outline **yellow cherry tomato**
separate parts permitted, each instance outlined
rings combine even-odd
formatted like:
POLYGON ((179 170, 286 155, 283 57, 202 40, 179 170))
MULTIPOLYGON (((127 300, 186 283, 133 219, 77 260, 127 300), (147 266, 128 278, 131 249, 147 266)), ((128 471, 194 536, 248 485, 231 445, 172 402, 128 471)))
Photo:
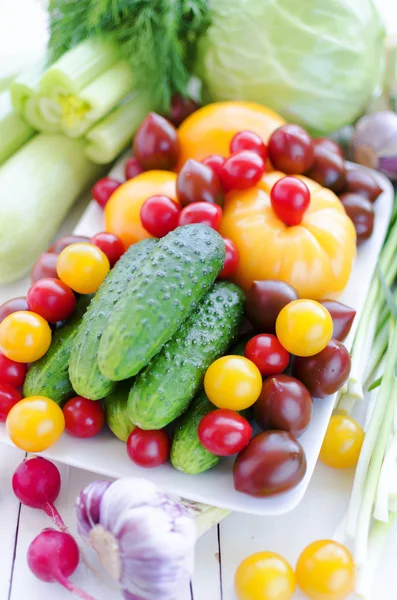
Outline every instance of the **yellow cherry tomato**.
POLYGON ((331 467, 339 469, 351 467, 357 464, 363 442, 365 435, 363 430, 359 424, 353 419, 344 415, 333 415, 330 420, 320 453, 320 460, 325 464, 331 467))
POLYGON ((32 396, 26 398, 15 404, 7 416, 6 425, 8 433, 13 443, 18 447, 27 452, 40 452, 55 444, 63 433, 65 425, 64 415, 61 408, 52 400, 43 396, 32 396))
POLYGON ((310 600, 344 600, 354 590, 355 580, 355 568, 352 556, 348 549, 344 546, 336 542, 329 540, 321 540, 312 543, 303 550, 298 560, 296 568, 296 580, 298 585, 310 600))
POLYGON ((319 303, 313 300, 299 299, 288 304, 280 311, 276 323, 276 333, 280 342, 286 350, 292 354, 303 357, 315 355, 320 352, 326 347, 332 336, 333 330, 333 324, 331 316, 327 309, 319 303))
POLYGON ((246 558, 239 566, 236 572, 235 579, 235 588, 237 596, 239 600, 291 600, 296 586, 294 573, 291 567, 287 561, 279 555, 272 552, 258 552, 246 558))
POLYGON ((245 409, 253 405, 258 398, 262 388, 262 378, 259 370, 254 363, 244 357, 236 355, 229 355, 218 359, 207 369, 204 380, 204 385, 205 391, 210 401, 219 408, 226 408, 238 411, 245 409))
POLYGON ((46 320, 36 313, 29 311, 18 311, 7 316, 0 324, 0 351, 8 358, 17 362, 28 363, 36 361, 42 357, 47 351, 51 343, 52 334, 51 329, 46 320))
POLYGON ((80 294, 90 294, 96 292, 110 270, 109 260, 102 250, 93 244, 81 242, 69 245, 59 254, 57 261, 57 271, 59 278, 73 290, 80 294))

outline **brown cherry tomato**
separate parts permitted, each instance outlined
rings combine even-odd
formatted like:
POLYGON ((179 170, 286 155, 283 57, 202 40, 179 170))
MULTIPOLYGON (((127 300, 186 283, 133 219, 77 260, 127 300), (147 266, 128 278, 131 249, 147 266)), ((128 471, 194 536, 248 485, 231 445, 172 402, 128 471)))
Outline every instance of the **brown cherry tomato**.
POLYGON ((170 113, 166 117, 177 127, 191 114, 200 108, 200 106, 197 102, 190 98, 181 96, 180 94, 175 94, 172 98, 171 102, 171 106, 170 113))
POLYGON ((175 167, 179 159, 180 147, 179 141, 175 127, 165 118, 151 111, 139 128, 135 136, 133 147, 135 156, 144 170, 170 170, 175 167))
POLYGON ((204 164, 192 159, 188 159, 180 171, 177 178, 176 185, 176 189, 177 197, 181 206, 184 207, 192 203, 199 202, 207 202, 223 206, 224 194, 220 180, 214 170, 204 164))
POLYGON ((62 237, 53 244, 48 248, 47 252, 52 253, 59 255, 64 248, 74 243, 84 242, 88 242, 89 238, 85 236, 66 235, 62 237))
POLYGON ((340 302, 333 300, 324 300, 320 302, 328 311, 332 317, 333 325, 333 333, 332 338, 342 341, 346 338, 352 326, 356 314, 356 310, 340 302))
POLYGON ((346 172, 346 182, 342 192, 347 193, 353 193, 358 194, 366 198, 372 203, 375 202, 378 197, 382 192, 382 188, 378 184, 375 178, 369 173, 360 169, 348 169, 346 172))
POLYGON ((350 354, 342 343, 337 340, 332 339, 320 353, 309 357, 296 357, 293 366, 292 373, 297 378, 305 385, 313 397, 322 398, 327 395, 331 395, 338 391, 348 379, 350 373, 351 363, 350 354))
POLYGON ((40 255, 33 267, 31 273, 31 277, 32 283, 44 278, 56 278, 58 277, 56 268, 58 256, 57 254, 51 252, 45 252, 40 255))
POLYGON ((274 333, 275 329, 275 325, 278 315, 282 308, 291 302, 298 299, 298 295, 295 289, 285 282, 276 280, 265 280, 261 281, 254 281, 251 286, 246 295, 245 306, 245 311, 249 320, 258 332, 263 333, 274 333))
POLYGON ((317 145, 314 150, 314 163, 310 170, 306 174, 309 178, 317 182, 323 187, 325 187, 337 192, 342 190, 345 184, 345 165, 343 157, 339 153, 328 151, 330 150, 322 145, 317 145))
POLYGON ((289 432, 296 437, 299 437, 306 429, 310 422, 312 411, 312 398, 307 388, 298 380, 293 377, 284 374, 280 374, 267 378, 263 383, 262 390, 258 400, 253 407, 255 419, 262 429, 266 429, 281 430, 289 432))
POLYGON ((8 316, 13 313, 19 311, 24 311, 29 310, 26 297, 17 297, 7 301, 0 306, 0 323, 8 316))
POLYGON ((356 230, 357 238, 357 243, 358 245, 368 239, 372 235, 374 224, 374 216, 375 218, 373 207, 370 201, 364 197, 356 193, 345 193, 340 196, 340 199, 345 209, 347 214, 353 222, 356 230))
POLYGON ((268 431, 255 436, 248 445, 237 457, 233 467, 234 486, 236 490, 256 497, 263 497, 275 495, 289 490, 297 486, 304 477, 306 470, 306 458, 302 447, 292 434, 282 431, 268 431))
POLYGON ((317 138, 313 139, 313 144, 315 149, 320 147, 330 152, 332 152, 338 154, 343 158, 344 158, 344 156, 342 148, 338 143, 331 139, 322 137, 321 138, 317 138))

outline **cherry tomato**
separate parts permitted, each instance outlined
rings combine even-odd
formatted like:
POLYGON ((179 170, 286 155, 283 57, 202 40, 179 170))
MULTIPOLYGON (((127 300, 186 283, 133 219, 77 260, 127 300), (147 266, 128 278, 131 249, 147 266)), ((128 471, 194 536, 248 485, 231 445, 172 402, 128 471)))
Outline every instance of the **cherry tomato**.
POLYGON ((197 202, 184 207, 179 215, 179 225, 181 226, 196 223, 201 223, 209 226, 218 231, 220 227, 222 219, 222 210, 220 206, 206 202, 197 202))
POLYGON ((45 252, 47 253, 41 253, 38 258, 32 269, 31 274, 31 278, 32 284, 42 279, 51 277, 53 278, 57 278, 57 272, 56 268, 58 255, 54 253, 45 252))
POLYGON ((130 434, 127 441, 127 452, 129 457, 133 462, 142 467, 151 468, 156 467, 166 462, 169 456, 170 450, 170 440, 165 430, 143 430, 136 427, 130 434))
POLYGON ((251 131, 240 131, 234 135, 230 143, 230 153, 232 154, 237 153, 243 150, 249 150, 255 152, 266 162, 267 158, 267 148, 260 136, 255 133, 251 131))
POLYGON ((329 152, 338 154, 343 158, 345 157, 344 156, 342 148, 338 143, 331 139, 322 137, 323 138, 317 138, 313 139, 313 144, 315 149, 321 146, 324 149, 329 152))
POLYGON ((313 165, 307 173, 307 177, 317 182, 322 186, 337 192, 341 191, 345 184, 345 178, 346 172, 344 159, 340 154, 331 151, 322 145, 316 145, 314 152, 314 161, 313 165))
POLYGON ((11 385, 7 383, 0 383, 0 422, 5 422, 8 414, 14 405, 22 399, 22 395, 16 388, 11 385))
POLYGON ((197 102, 190 98, 181 96, 180 94, 175 94, 171 100, 171 109, 169 115, 166 117, 177 127, 189 116, 199 108, 201 107, 197 102))
POLYGON ((50 323, 54 323, 65 320, 73 313, 76 303, 75 295, 69 287, 59 279, 51 278, 47 278, 39 281, 32 285, 27 294, 27 299, 29 310, 38 314, 50 323))
POLYGON ((298 299, 286 305, 280 312, 276 322, 276 334, 281 344, 285 348, 292 354, 299 356, 311 356, 320 352, 326 347, 332 336, 333 326, 332 319, 326 308, 314 300, 298 299))
POLYGON ((272 208, 280 220, 289 226, 299 225, 310 203, 310 192, 306 184, 301 180, 295 177, 288 176, 280 179, 275 183, 271 190, 270 196, 272 208))
POLYGON ((224 201, 224 193, 221 182, 215 170, 205 164, 189 158, 183 166, 178 175, 176 183, 176 193, 181 206, 186 206, 192 203, 199 202, 206 202, 222 206, 224 201))
POLYGON ((2 353, 0 351, 0 382, 9 384, 14 387, 22 387, 24 383, 27 371, 27 365, 22 363, 13 361, 8 358, 2 353))
POLYGON ((351 366, 351 358, 349 353, 343 344, 337 340, 331 339, 325 348, 319 353, 315 355, 307 357, 297 357, 294 362, 293 369, 293 373, 308 389, 314 397, 321 398, 335 393, 342 387, 349 377, 351 366))
POLYGON ((220 180, 222 168, 226 159, 226 158, 220 155, 214 154, 212 154, 202 160, 201 162, 212 169, 218 177, 220 180))
POLYGON ((57 271, 59 278, 73 290, 80 294, 90 294, 96 292, 110 270, 110 264, 108 259, 104 252, 94 245, 87 243, 79 243, 71 245, 64 249, 58 257, 57 266, 57 271))
POLYGON ((55 444, 61 436, 64 430, 65 423, 63 413, 60 407, 52 400, 43 396, 32 396, 24 399, 17 403, 11 410, 8 415, 6 422, 7 431, 13 443, 21 449, 27 452, 40 452, 55 444))
POLYGON ((132 179, 138 175, 143 172, 143 170, 136 157, 132 157, 127 160, 127 161, 125 165, 125 179, 127 180, 132 179))
POLYGON ((348 549, 337 542, 329 540, 320 540, 312 543, 305 548, 299 557, 296 567, 296 579, 297 583, 306 596, 311 600, 344 600, 354 591, 355 579, 355 568, 353 559, 348 549))
POLYGON ((0 325, 0 351, 8 358, 14 361, 22 363, 28 363, 33 362, 41 358, 47 351, 51 343, 51 338, 52 334, 49 324, 39 315, 29 311, 19 311, 8 316, 0 325))
POLYGON ((252 428, 247 420, 235 411, 227 409, 219 409, 206 414, 201 421, 198 430, 198 436, 203 446, 210 452, 218 456, 228 456, 241 451, 248 443, 252 435, 252 428))
POLYGON ((252 438, 246 448, 237 456, 233 470, 234 486, 236 490, 256 497, 265 497, 275 495, 296 487, 302 480, 306 472, 306 458, 302 447, 299 443, 290 433, 282 431, 266 431, 252 438))
POLYGON ((286 124, 275 130, 270 137, 268 144, 268 155, 271 162, 275 169, 287 174, 303 174, 312 166, 314 159, 314 150, 313 141, 311 137, 304 129, 297 125, 293 124, 286 124))
POLYGON ((312 411, 312 398, 307 388, 299 381, 293 377, 284 374, 280 374, 268 378, 264 381, 261 393, 257 401, 254 406, 254 415, 257 422, 262 429, 270 429, 287 431, 296 437, 300 436, 306 429, 310 422, 312 411))
POLYGON ((101 179, 96 182, 92 189, 92 197, 98 204, 102 209, 105 207, 109 199, 113 193, 122 183, 118 181, 109 177, 106 177, 101 179))
POLYGON ((347 169, 345 185, 343 189, 343 193, 351 193, 358 194, 364 197, 372 203, 376 201, 376 200, 382 192, 382 188, 378 184, 374 177, 369 173, 360 169, 347 169))
POLYGON ((143 227, 154 237, 163 237, 173 230, 178 226, 179 216, 181 211, 179 205, 170 198, 163 195, 154 195, 147 199, 143 204, 140 211, 140 216, 143 227))
POLYGON ((120 258, 125 252, 125 247, 121 239, 116 235, 112 233, 106 232, 102 232, 93 236, 88 242, 98 247, 107 257, 109 261, 110 267, 113 267, 120 258))
POLYGON ((282 308, 291 302, 298 299, 298 294, 296 290, 286 282, 275 280, 264 280, 262 281, 254 281, 246 294, 245 307, 245 312, 249 320, 257 331, 273 333, 275 329, 276 320, 282 308))
POLYGON ((243 150, 229 157, 225 162, 221 171, 221 181, 223 186, 226 191, 236 189, 245 189, 254 186, 259 182, 265 171, 265 164, 262 158, 255 152, 248 150, 243 150))
POLYGON ((93 401, 80 396, 75 396, 66 403, 63 408, 63 412, 65 420, 65 429, 71 434, 79 438, 89 438, 93 437, 99 433, 103 427, 105 422, 104 411, 101 405, 98 401, 93 401))
POLYGON ((88 242, 89 238, 85 236, 73 235, 66 235, 57 240, 48 248, 47 252, 59 255, 62 250, 66 247, 74 243, 83 242, 88 242))
POLYGON ((353 419, 347 416, 341 415, 335 415, 331 417, 324 439, 319 458, 325 464, 333 468, 339 469, 348 468, 356 465, 358 461, 365 435, 363 430, 359 424, 353 419))
POLYGON ((373 206, 369 200, 357 193, 345 193, 340 196, 340 199, 344 207, 347 214, 353 222, 357 236, 357 244, 360 244, 371 237, 373 232, 375 216, 373 206))
POLYGON ((228 238, 224 238, 225 247, 226 251, 226 255, 223 267, 218 276, 220 278, 227 278, 231 276, 235 271, 238 265, 239 259, 239 253, 237 248, 235 244, 228 238))
POLYGON ((289 354, 274 335, 270 334, 259 334, 250 339, 246 345, 244 353, 245 357, 252 361, 258 368, 262 375, 267 376, 281 373, 287 368, 290 358, 289 354))
POLYGON ((294 571, 286 560, 276 553, 270 552, 258 552, 244 559, 236 571, 234 584, 238 600, 292 600, 296 585, 294 571))
POLYGON ((29 310, 27 300, 25 297, 18 297, 7 301, 0 306, 0 323, 8 316, 18 311, 24 311, 29 310))
POLYGON ((145 119, 139 128, 135 136, 133 146, 135 155, 139 163, 144 170, 160 169, 161 170, 170 170, 174 168, 178 162, 180 151, 180 146, 179 141, 175 127, 165 118, 153 112, 151 112, 145 119))
POLYGON ((324 300, 320 302, 330 313, 333 323, 333 331, 332 338, 342 341, 346 338, 349 333, 356 314, 356 310, 342 303, 332 300, 324 300))
POLYGON ((204 388, 209 399, 213 404, 219 408, 228 408, 234 410, 242 410, 252 406, 259 396, 262 386, 262 378, 259 370, 253 363, 244 357, 236 355, 229 355, 220 358, 213 362, 207 370, 204 379, 204 388))

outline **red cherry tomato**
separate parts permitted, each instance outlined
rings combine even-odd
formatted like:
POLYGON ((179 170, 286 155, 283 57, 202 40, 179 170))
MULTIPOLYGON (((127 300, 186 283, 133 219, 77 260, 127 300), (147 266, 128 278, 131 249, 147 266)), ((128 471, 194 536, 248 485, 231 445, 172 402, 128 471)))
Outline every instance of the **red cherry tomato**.
POLYGON ((158 466, 166 462, 169 456, 170 450, 170 440, 165 430, 143 430, 136 427, 128 437, 127 444, 127 452, 129 457, 133 462, 142 467, 151 468, 158 466))
POLYGON ((146 200, 141 207, 140 216, 143 227, 154 237, 162 237, 166 235, 177 227, 180 213, 180 208, 177 203, 167 196, 161 195, 154 195, 146 200))
POLYGON ((220 227, 222 218, 222 210, 220 206, 206 202, 197 202, 187 206, 180 212, 179 219, 179 226, 197 223, 202 223, 207 225, 218 231, 220 227))
POLYGON ((56 267, 57 263, 57 254, 47 252, 39 255, 39 257, 33 267, 31 273, 31 278, 32 284, 44 278, 48 278, 50 277, 57 278, 57 271, 56 267))
POLYGON ((179 94, 175 94, 171 100, 171 108, 170 112, 167 117, 175 126, 179 126, 187 117, 198 109, 201 106, 191 98, 185 97, 179 94))
POLYGON ((233 154, 245 150, 250 150, 260 155, 264 162, 267 160, 267 148, 260 136, 255 133, 251 131, 240 131, 233 137, 230 143, 230 152, 233 154))
POLYGON ((65 420, 65 429, 74 436, 80 438, 89 438, 93 437, 99 433, 103 427, 105 420, 104 411, 101 405, 98 401, 93 401, 80 396, 76 396, 67 402, 63 408, 63 412, 65 420))
POLYGON ((226 251, 226 255, 223 268, 220 272, 218 276, 220 278, 227 278, 231 276, 235 271, 238 265, 239 261, 239 253, 237 248, 233 242, 229 238, 224 238, 224 240, 226 251))
POLYGON ((201 443, 208 451, 218 456, 229 456, 239 452, 246 447, 252 435, 252 428, 248 421, 237 412, 229 409, 219 409, 206 414, 201 421, 198 430, 198 435, 201 443))
POLYGON ((265 164, 262 158, 256 152, 245 150, 233 155, 226 160, 221 171, 221 181, 225 190, 240 189, 245 189, 256 185, 264 174, 265 170, 265 164))
POLYGON ((212 154, 207 157, 201 161, 201 162, 212 169, 218 177, 219 179, 221 175, 221 171, 226 159, 220 155, 214 154, 212 154))
POLYGON ((125 165, 125 176, 126 180, 132 179, 144 171, 143 170, 136 157, 132 157, 127 160, 127 161, 125 165))
POLYGON ((15 404, 21 400, 22 400, 22 395, 16 388, 9 384, 5 383, 0 383, 0 422, 5 422, 8 414, 15 404))
POLYGON ((105 207, 109 199, 113 193, 122 183, 118 181, 109 177, 106 177, 101 179, 96 182, 92 189, 92 197, 98 204, 102 209, 105 207))
POLYGON ((27 371, 27 365, 23 363, 19 363, 7 358, 4 354, 0 352, 0 383, 10 384, 11 386, 18 387, 22 387, 24 383, 27 371))
POLYGON ((27 294, 28 310, 37 313, 50 323, 54 323, 65 320, 73 313, 76 303, 76 299, 74 294, 68 286, 60 280, 55 278, 46 278, 40 280, 32 285, 27 294))
POLYGON ((9 315, 15 312, 20 311, 24 311, 29 310, 28 308, 27 299, 24 297, 18 297, 7 301, 0 306, 0 323, 9 315))
POLYGON ((270 197, 272 207, 277 216, 287 225, 292 226, 300 224, 304 214, 310 203, 310 192, 306 184, 298 178, 291 176, 287 176, 278 180, 271 189, 270 197))
POLYGON ((106 232, 101 232, 92 237, 89 241, 89 243, 93 244, 102 250, 107 257, 112 268, 117 261, 118 261, 125 251, 125 247, 121 239, 116 235, 112 233, 106 232))
POLYGON ((290 355, 281 344, 275 335, 271 334, 259 334, 249 340, 245 347, 244 355, 256 365, 263 376, 268 376, 282 373, 288 366, 290 355))

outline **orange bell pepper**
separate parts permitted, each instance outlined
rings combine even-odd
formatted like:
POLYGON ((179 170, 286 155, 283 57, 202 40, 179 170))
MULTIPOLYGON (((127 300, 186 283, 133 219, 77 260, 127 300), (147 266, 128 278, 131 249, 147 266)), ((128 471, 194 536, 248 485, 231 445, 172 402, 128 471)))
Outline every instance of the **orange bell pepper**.
POLYGON ((279 172, 272 172, 264 175, 258 186, 246 190, 230 192, 226 197, 221 232, 223 236, 231 239, 236 245, 240 254, 240 261, 233 280, 247 290, 254 280, 275 279, 285 281, 297 289, 300 297, 315 299, 336 298, 342 293, 348 281, 356 253, 356 233, 352 222, 346 213, 340 201, 333 192, 304 177, 300 177, 308 186, 311 193, 310 204, 300 225, 288 227, 277 217, 272 208, 269 194, 274 183, 284 175, 279 172))

